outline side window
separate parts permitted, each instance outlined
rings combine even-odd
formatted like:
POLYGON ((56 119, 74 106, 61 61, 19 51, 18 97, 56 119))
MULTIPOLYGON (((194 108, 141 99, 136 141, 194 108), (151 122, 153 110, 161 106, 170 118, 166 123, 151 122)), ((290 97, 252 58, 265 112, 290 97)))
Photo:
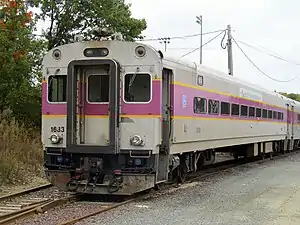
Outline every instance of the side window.
POLYGON ((232 104, 231 107, 231 115, 238 116, 239 116, 240 112, 240 108, 238 104, 232 104))
POLYGON ((278 112, 277 111, 273 111, 273 119, 277 119, 278 112))
POLYGON ((230 115, 230 103, 225 102, 221 102, 221 115, 230 115))
POLYGON ((219 101, 215 100, 211 100, 210 98, 208 108, 208 113, 211 114, 219 114, 219 101))
POLYGON ((151 99, 151 83, 152 83, 150 74, 127 74, 125 75, 124 84, 124 100, 127 102, 149 102, 151 99))
POLYGON ((88 78, 88 85, 87 83, 88 91, 88 101, 91 102, 109 102, 109 75, 90 75, 88 78))
POLYGON ((56 75, 54 76, 49 76, 48 81, 48 101, 51 102, 65 102, 67 101, 66 97, 67 89, 67 76, 65 75, 56 75))
POLYGON ((256 117, 261 118, 262 115, 261 108, 256 108, 256 117))
POLYGON ((277 119, 280 120, 281 120, 281 112, 278 112, 277 115, 277 119))
POLYGON ((268 116, 268 111, 265 109, 263 109, 263 113, 262 116, 263 118, 267 118, 268 116))
POLYGON ((299 124, 300 121, 300 114, 297 114, 297 118, 299 124))
POLYGON ((253 107, 249 107, 249 117, 255 117, 255 108, 253 107))
POLYGON ((248 107, 244 105, 241 105, 241 116, 243 116, 247 117, 248 115, 248 107))
POLYGON ((194 113, 199 114, 206 113, 207 111, 207 99, 199 97, 194 97, 194 113))
POLYGON ((203 76, 199 75, 197 75, 197 85, 199 86, 203 86, 203 76))
POLYGON ((272 119, 272 110, 268 110, 268 118, 271 119, 272 119))

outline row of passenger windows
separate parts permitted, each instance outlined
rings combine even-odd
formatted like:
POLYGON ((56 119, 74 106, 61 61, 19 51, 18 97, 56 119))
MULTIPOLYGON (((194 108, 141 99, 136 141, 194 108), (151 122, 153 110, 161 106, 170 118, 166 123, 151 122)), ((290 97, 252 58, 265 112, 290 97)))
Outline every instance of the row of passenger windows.
MULTIPOLYGON (((151 98, 151 76, 148 74, 136 74, 138 75, 130 74, 126 74, 124 81, 124 98, 126 102, 149 102, 151 98)), ((109 75, 89 75, 87 83, 87 101, 94 103, 105 103, 109 101, 109 75)), ((59 76, 50 76, 48 82, 48 98, 49 102, 66 102, 67 75, 61 75, 59 76)))
POLYGON ((228 115, 237 116, 265 118, 272 119, 283 120, 283 113, 281 112, 274 111, 265 109, 257 108, 249 106, 236 104, 234 103, 231 104, 227 102, 221 102, 217 100, 213 100, 209 99, 208 102, 208 108, 207 105, 207 99, 205 98, 198 97, 194 97, 194 113, 199 114, 206 114, 207 112, 207 107, 208 109, 208 114, 217 115, 221 114, 222 115, 228 115))

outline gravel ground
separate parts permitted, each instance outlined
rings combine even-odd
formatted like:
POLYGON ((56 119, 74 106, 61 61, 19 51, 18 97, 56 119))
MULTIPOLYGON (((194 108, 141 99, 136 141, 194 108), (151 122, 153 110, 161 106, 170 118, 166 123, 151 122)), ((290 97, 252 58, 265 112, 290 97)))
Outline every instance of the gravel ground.
POLYGON ((253 163, 238 168, 234 168, 220 174, 204 181, 181 185, 177 190, 172 190, 141 201, 129 204, 90 218, 76 224, 111 225, 150 225, 154 224, 165 225, 203 224, 226 225, 238 224, 253 225, 261 224, 268 225, 278 224, 282 225, 291 224, 300 224, 300 178, 299 174, 300 168, 300 154, 298 153, 281 159, 271 160, 266 159, 264 163, 253 163))
POLYGON ((49 188, 42 189, 38 191, 22 195, 21 196, 8 199, 0 201, 0 204, 11 203, 15 203, 20 202, 23 200, 21 199, 38 198, 42 198, 57 199, 69 196, 70 194, 67 192, 60 191, 58 188, 54 187, 47 187, 49 188))
POLYGON ((17 225, 57 225, 62 223, 84 215, 92 213, 109 206, 109 203, 105 204, 106 203, 88 202, 77 202, 73 203, 69 203, 65 205, 60 206, 54 209, 49 210, 49 211, 39 215, 34 215, 26 218, 22 220, 18 220, 18 221, 12 224, 17 225))
POLYGON ((49 182, 45 179, 40 177, 31 177, 29 183, 20 184, 10 185, 0 185, 0 197, 3 196, 10 194, 11 194, 25 190, 36 187, 37 186, 43 185, 48 183, 49 182))

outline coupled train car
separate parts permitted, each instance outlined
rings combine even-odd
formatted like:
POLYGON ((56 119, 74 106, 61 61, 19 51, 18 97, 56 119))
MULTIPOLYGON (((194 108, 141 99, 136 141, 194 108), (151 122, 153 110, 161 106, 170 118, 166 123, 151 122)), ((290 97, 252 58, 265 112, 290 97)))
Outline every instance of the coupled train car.
POLYGON ((52 183, 63 190, 101 194, 128 195, 152 188, 158 184, 174 179, 184 182, 187 173, 195 171, 206 165, 214 162, 216 152, 231 152, 235 158, 241 157, 263 156, 268 153, 293 150, 298 147, 300 136, 300 103, 274 92, 263 89, 218 71, 168 56, 147 45, 135 42, 113 40, 77 42, 56 47, 45 55, 43 62, 42 107, 42 140, 44 147, 44 164, 46 173, 52 183))

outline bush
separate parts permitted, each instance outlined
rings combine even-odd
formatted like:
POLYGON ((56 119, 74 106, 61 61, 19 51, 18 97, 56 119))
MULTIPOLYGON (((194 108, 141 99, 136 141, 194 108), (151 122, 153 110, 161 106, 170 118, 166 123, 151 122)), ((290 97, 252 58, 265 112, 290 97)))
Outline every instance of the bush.
POLYGON ((0 116, 0 184, 10 183, 14 184, 22 182, 23 183, 29 182, 33 176, 41 176, 42 172, 43 162, 43 154, 42 145, 40 139, 40 133, 33 129, 29 129, 19 124, 12 118, 10 118, 9 114, 2 113, 0 116))

